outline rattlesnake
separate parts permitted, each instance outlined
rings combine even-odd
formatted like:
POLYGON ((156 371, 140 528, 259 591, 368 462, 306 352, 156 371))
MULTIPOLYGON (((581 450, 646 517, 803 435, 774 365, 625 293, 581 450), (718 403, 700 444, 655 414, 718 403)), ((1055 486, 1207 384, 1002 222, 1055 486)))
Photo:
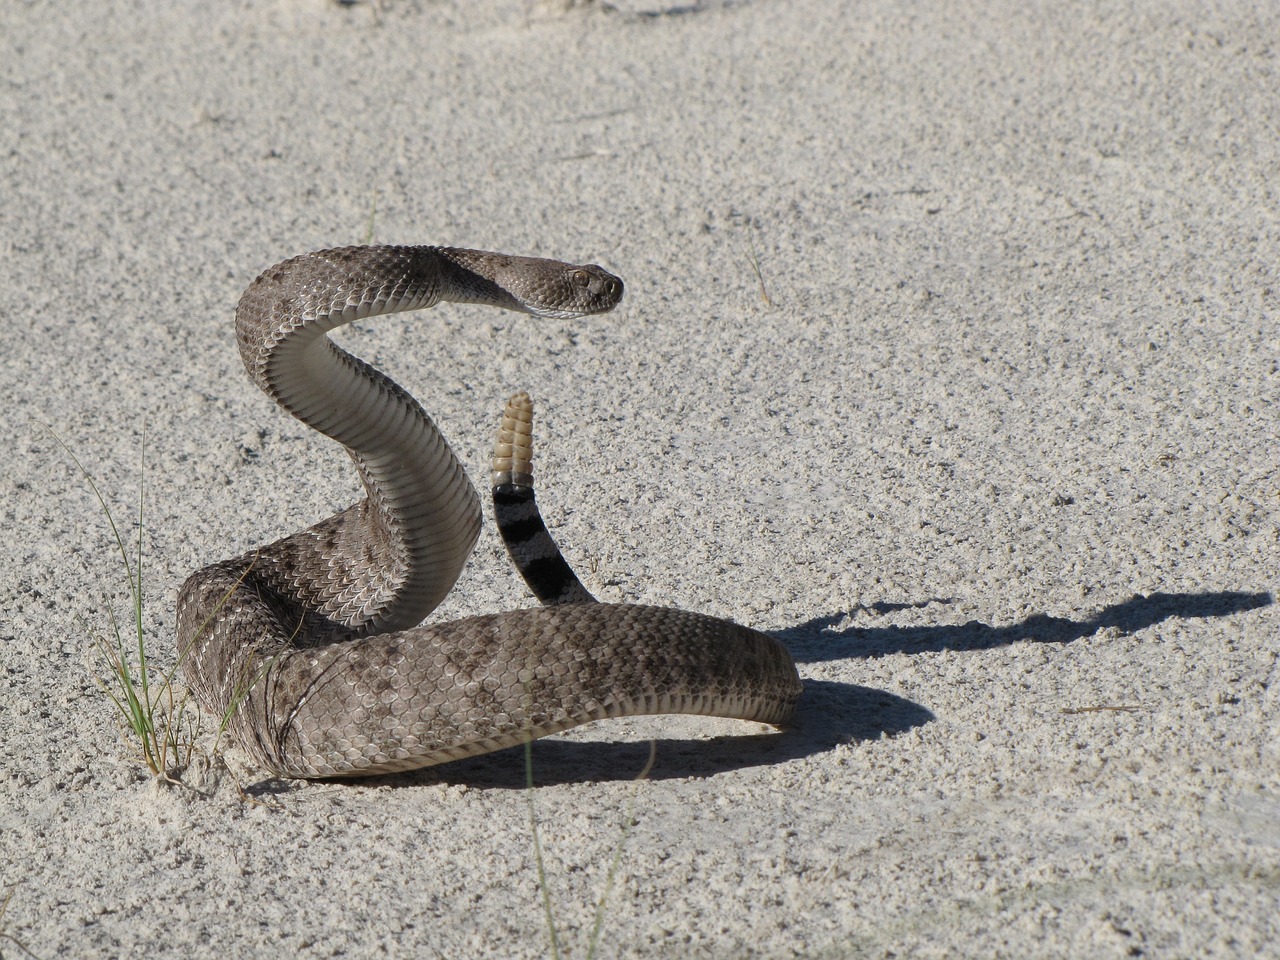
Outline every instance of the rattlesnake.
POLYGON ((248 374, 262 390, 296 418, 345 445, 363 482, 367 498, 314 526, 190 575, 178 593, 177 639, 182 670, 197 702, 227 722, 236 740, 260 765, 278 775, 298 777, 358 776, 412 769, 495 750, 605 717, 660 713, 707 714, 782 724, 792 715, 801 687, 791 657, 778 641, 727 621, 670 608, 596 603, 560 560, 532 501, 527 398, 513 397, 494 459, 498 517, 518 568, 550 605, 419 626, 454 585, 478 537, 481 513, 477 494, 439 430, 417 402, 387 376, 336 346, 325 333, 356 319, 432 306, 442 300, 487 304, 544 317, 571 318, 610 311, 622 298, 622 282, 599 267, 446 247, 346 247, 297 257, 267 269, 245 292, 235 313, 238 344, 248 374))

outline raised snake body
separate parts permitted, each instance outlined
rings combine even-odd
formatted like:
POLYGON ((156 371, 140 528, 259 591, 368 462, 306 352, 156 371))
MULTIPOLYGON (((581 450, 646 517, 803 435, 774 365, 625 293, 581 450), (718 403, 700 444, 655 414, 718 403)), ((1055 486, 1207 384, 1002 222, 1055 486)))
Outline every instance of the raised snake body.
MULTIPOLYGON (((177 635, 181 667, 198 703, 227 722, 238 742, 263 766, 278 775, 304 777, 359 776, 417 768, 495 750, 601 718, 652 713, 692 713, 783 723, 791 716, 801 688, 791 657, 776 640, 734 623, 672 608, 594 603, 586 590, 563 579, 558 551, 521 552, 520 538, 542 538, 527 465, 512 457, 508 422, 495 459, 495 502, 516 564, 548 606, 419 626, 455 583, 478 535, 481 514, 477 494, 437 428, 415 399, 383 374, 334 345, 326 332, 360 318, 432 306, 442 300, 481 303, 548 317, 573 317, 608 311, 622 298, 622 282, 599 267, 443 247, 351 247, 299 256, 268 269, 244 292, 235 317, 240 354, 253 381, 291 414, 346 446, 363 482, 367 498, 303 531, 193 573, 178 594, 177 635)), ((507 415, 522 416, 517 396, 507 415)))

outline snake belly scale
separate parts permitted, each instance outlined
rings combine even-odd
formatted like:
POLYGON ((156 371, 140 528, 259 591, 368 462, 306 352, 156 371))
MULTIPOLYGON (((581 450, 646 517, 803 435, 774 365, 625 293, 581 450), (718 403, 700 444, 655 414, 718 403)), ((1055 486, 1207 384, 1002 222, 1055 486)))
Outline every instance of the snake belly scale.
MULTIPOLYGON (((345 446, 364 485, 365 499, 306 529, 191 574, 179 591, 176 628, 181 668, 196 700, 213 715, 229 717, 228 729, 255 761, 276 775, 296 777, 350 777, 409 770, 500 749, 601 718, 687 712, 784 724, 793 712, 801 687, 790 654, 771 637, 728 621, 671 608, 595 603, 581 586, 548 605, 422 626, 422 622, 454 585, 477 539, 481 517, 478 495, 440 432, 418 402, 387 376, 336 346, 326 333, 353 320, 432 306, 442 300, 484 304, 545 317, 571 318, 606 312, 622 299, 622 282, 601 268, 452 247, 343 247, 294 258, 267 269, 245 292, 236 311, 237 338, 244 365, 254 382, 286 411, 345 446)), ((533 493, 527 470, 503 485, 507 497, 533 493)))

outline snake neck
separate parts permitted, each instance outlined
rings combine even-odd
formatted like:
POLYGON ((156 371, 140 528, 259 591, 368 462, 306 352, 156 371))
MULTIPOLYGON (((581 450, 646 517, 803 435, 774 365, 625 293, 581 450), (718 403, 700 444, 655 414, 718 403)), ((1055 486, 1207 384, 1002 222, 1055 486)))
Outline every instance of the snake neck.
POLYGON ((363 318, 431 306, 440 299, 462 299, 468 292, 485 293, 464 277, 460 285, 449 260, 428 248, 414 248, 397 282, 325 275, 341 269, 341 251, 309 258, 303 268, 316 274, 315 284, 298 284, 296 267, 287 292, 277 288, 270 271, 247 290, 237 313, 237 330, 247 370, 260 388, 293 416, 342 444, 356 465, 367 499, 328 519, 254 552, 254 576, 287 602, 346 627, 355 635, 370 635, 417 625, 440 603, 456 581, 478 537, 481 516, 478 498, 462 467, 432 420, 410 395, 381 372, 338 347, 326 334, 339 326, 363 318), (322 579, 297 573, 325 569, 322 579), (323 288, 332 292, 308 298, 307 291, 323 288))

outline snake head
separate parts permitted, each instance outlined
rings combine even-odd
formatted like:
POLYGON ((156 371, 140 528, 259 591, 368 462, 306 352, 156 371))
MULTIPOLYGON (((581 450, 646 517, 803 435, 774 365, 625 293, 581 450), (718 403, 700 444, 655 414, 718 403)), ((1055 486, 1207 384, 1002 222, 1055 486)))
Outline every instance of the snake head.
POLYGON ((578 265, 550 259, 516 256, 462 248, 433 247, 428 249, 444 261, 446 274, 439 299, 460 302, 482 303, 506 309, 521 311, 543 318, 568 319, 611 311, 621 300, 624 288, 622 280, 595 264, 578 265))
POLYGON ((544 318, 568 319, 611 311, 623 299, 624 287, 622 280, 595 264, 573 265, 558 263, 555 268, 537 272, 529 288, 520 292, 520 297, 529 313, 544 318))

